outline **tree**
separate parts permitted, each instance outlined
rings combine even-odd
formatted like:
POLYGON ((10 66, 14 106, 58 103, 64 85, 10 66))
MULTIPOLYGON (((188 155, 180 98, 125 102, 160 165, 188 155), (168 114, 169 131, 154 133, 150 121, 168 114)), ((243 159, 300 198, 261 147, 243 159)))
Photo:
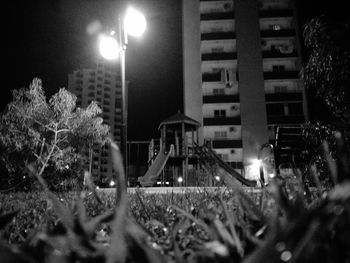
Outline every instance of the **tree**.
POLYGON ((312 150, 310 156, 312 163, 316 164, 322 176, 328 173, 322 145, 325 140, 328 144, 332 155, 335 159, 336 146, 335 131, 340 131, 344 138, 347 151, 350 152, 350 37, 350 21, 341 19, 337 20, 328 18, 324 15, 313 19, 304 26, 303 36, 306 47, 311 50, 308 60, 301 72, 301 77, 305 87, 312 96, 314 94, 324 102, 330 114, 331 118, 307 122, 303 133, 306 140, 310 145, 312 150))
POLYGON ((324 16, 313 19, 305 25, 303 33, 304 38, 304 42, 307 48, 312 49, 307 63, 302 70, 302 79, 307 89, 316 91, 316 95, 323 99, 332 114, 337 120, 338 124, 340 123, 349 125, 350 121, 350 31, 350 20, 346 21, 330 19, 324 16))
POLYGON ((103 119, 99 116, 102 111, 95 102, 91 102, 86 109, 76 108, 76 96, 62 88, 47 101, 42 87, 41 80, 37 78, 32 81, 29 89, 13 90, 13 101, 8 104, 6 113, 1 116, 0 139, 1 146, 4 150, 2 155, 2 159, 5 163, 10 175, 9 180, 21 181, 26 175, 27 167, 35 167, 39 175, 44 175, 49 182, 53 177, 54 174, 65 173, 73 166, 77 169, 82 168, 84 158, 84 153, 94 145, 104 145, 107 140, 109 132, 109 126, 103 123, 103 119), (49 170, 50 174, 45 171, 49 170))

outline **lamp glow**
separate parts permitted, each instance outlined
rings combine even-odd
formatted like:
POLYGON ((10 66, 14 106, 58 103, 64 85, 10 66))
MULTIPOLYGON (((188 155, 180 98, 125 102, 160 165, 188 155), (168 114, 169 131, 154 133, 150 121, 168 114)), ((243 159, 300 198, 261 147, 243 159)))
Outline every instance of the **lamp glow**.
POLYGON ((118 58, 120 49, 119 45, 116 39, 111 36, 100 36, 99 47, 100 54, 106 59, 110 60, 114 60, 118 58))
POLYGON ((183 181, 183 178, 181 177, 180 177, 176 180, 180 183, 184 182, 183 181))
POLYGON ((115 183, 112 179, 112 182, 111 180, 109 184, 112 188, 115 184, 115 183))
POLYGON ((138 11, 131 7, 129 7, 126 12, 126 14, 124 20, 124 28, 127 33, 128 34, 132 36, 138 37, 142 35, 145 32, 147 24, 145 17, 142 13, 138 11))
POLYGON ((258 159, 254 159, 252 163, 252 169, 255 171, 259 171, 262 161, 263 160, 258 159))

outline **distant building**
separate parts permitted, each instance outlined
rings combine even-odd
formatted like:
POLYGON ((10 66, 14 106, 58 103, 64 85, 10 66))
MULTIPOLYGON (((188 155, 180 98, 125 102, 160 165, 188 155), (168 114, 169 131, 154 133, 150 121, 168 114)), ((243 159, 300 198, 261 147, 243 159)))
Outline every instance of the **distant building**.
MULTIPOLYGON (((119 144, 121 140, 121 124, 122 120, 121 109, 122 96, 120 75, 118 67, 114 64, 109 64, 100 62, 96 64, 96 68, 86 69, 79 69, 68 75, 68 90, 75 94, 77 97, 77 107, 87 107, 91 101, 96 101, 102 110, 102 115, 104 122, 110 126, 113 139, 119 144)), ((107 186, 109 183, 109 177, 113 172, 110 150, 108 146, 101 149, 97 148, 93 149, 91 167, 93 176, 96 181, 103 186, 107 186)))
POLYGON ((213 148, 225 161, 248 177, 257 177, 257 171, 251 169, 253 160, 258 158, 260 145, 274 141, 275 135, 275 127, 282 125, 299 125, 307 119, 307 111, 305 93, 298 75, 301 65, 300 48, 297 27, 296 11, 292 0, 223 0, 219 1, 201 0, 182 0, 183 18, 183 57, 184 99, 184 114, 196 120, 202 124, 199 137, 202 142, 211 144, 213 148))

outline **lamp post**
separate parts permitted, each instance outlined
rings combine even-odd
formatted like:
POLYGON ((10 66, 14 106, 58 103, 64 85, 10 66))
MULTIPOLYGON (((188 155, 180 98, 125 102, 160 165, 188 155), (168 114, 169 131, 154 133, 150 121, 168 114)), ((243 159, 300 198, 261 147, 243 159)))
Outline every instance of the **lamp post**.
POLYGON ((122 105, 121 109, 122 113, 122 121, 121 125, 122 127, 121 136, 121 150, 123 155, 125 172, 126 178, 126 182, 128 182, 128 171, 127 166, 128 162, 127 145, 127 117, 128 119, 127 110, 128 106, 127 99, 127 95, 125 73, 125 55, 128 42, 128 35, 136 36, 137 37, 142 35, 146 28, 146 20, 143 14, 131 7, 128 7, 123 18, 119 16, 118 21, 118 41, 115 37, 116 32, 113 29, 108 36, 100 36, 100 42, 99 47, 101 55, 106 59, 111 60, 116 60, 119 56, 120 68, 121 83, 122 93, 122 105))
POLYGON ((260 146, 258 157, 261 162, 259 172, 260 170, 260 179, 261 179, 263 183, 267 185, 269 180, 270 179, 276 176, 275 162, 274 153, 274 147, 271 143, 266 143, 260 146), (263 151, 266 149, 270 149, 269 150, 266 155, 266 151, 265 153, 265 157, 263 151), (265 173, 264 169, 266 170, 267 174, 266 176, 265 173))

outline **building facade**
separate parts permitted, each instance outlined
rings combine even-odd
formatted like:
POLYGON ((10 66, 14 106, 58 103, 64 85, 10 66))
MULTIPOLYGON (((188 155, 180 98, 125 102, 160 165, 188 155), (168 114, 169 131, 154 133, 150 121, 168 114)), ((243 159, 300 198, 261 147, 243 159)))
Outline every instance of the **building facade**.
POLYGON ((272 142, 275 137, 275 127, 282 125, 297 125, 303 123, 307 117, 307 111, 305 93, 299 78, 301 63, 296 14, 293 0, 182 0, 183 16, 183 39, 184 113, 202 124, 200 135, 201 142, 211 144, 212 148, 228 163, 247 177, 256 179, 258 172, 252 164, 258 158, 261 145, 272 142))
MULTIPOLYGON (((77 107, 85 108, 93 101, 97 102, 102 110, 103 121, 110 126, 110 134, 112 135, 115 142, 120 143, 121 139, 122 117, 121 113, 122 101, 122 96, 121 83, 119 69, 116 64, 109 64, 102 62, 97 62, 96 68, 86 69, 79 69, 68 75, 68 90, 77 96, 77 107)), ((111 153, 109 147, 97 148, 95 147, 91 154, 87 153, 89 157, 88 165, 91 170, 94 179, 98 185, 104 186, 108 186, 111 173, 112 175, 113 170, 111 158, 111 153)))

